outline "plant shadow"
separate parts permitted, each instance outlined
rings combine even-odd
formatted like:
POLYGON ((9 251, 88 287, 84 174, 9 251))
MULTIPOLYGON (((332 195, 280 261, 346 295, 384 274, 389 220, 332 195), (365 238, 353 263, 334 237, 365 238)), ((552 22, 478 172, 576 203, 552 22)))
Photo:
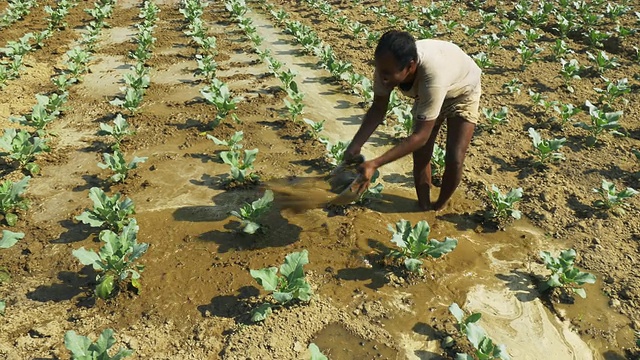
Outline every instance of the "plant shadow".
POLYGON ((243 323, 242 319, 251 311, 252 307, 247 300, 254 297, 258 297, 260 293, 259 289, 253 286, 245 286, 240 288, 235 295, 220 295, 212 298, 210 303, 197 306, 198 311, 200 312, 202 317, 211 317, 211 316, 235 319, 237 323, 243 323))
POLYGON ((112 183, 110 181, 100 178, 96 175, 89 175, 86 174, 82 175, 82 180, 84 180, 85 184, 76 186, 71 190, 74 192, 82 192, 90 189, 94 187, 103 189, 105 193, 110 191, 112 183))
POLYGON ((39 302, 47 302, 51 301, 55 302, 59 302, 71 300, 85 291, 84 289, 93 282, 94 282, 96 274, 91 266, 86 266, 81 269, 80 273, 65 271, 58 273, 57 278, 61 282, 48 285, 40 285, 34 290, 27 293, 26 295, 28 299, 39 302))
POLYGON ((530 302, 540 297, 540 293, 536 290, 535 284, 530 275, 518 270, 513 270, 508 274, 496 274, 495 277, 505 282, 508 288, 515 293, 515 297, 521 302, 530 302))
POLYGON ((56 244, 65 244, 72 243, 85 240, 86 239, 93 234, 99 233, 102 228, 91 227, 90 225, 82 223, 77 223, 70 220, 67 219, 59 221, 59 224, 67 230, 59 235, 58 239, 52 240, 51 243, 56 244))

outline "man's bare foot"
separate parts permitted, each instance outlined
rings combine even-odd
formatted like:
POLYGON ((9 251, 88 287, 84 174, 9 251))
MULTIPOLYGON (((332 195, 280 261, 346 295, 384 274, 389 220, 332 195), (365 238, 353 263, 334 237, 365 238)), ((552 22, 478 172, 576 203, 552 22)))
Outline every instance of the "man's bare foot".
POLYGON ((444 203, 436 202, 436 204, 435 202, 431 208, 431 210, 438 211, 440 211, 444 209, 446 205, 446 203, 444 203))

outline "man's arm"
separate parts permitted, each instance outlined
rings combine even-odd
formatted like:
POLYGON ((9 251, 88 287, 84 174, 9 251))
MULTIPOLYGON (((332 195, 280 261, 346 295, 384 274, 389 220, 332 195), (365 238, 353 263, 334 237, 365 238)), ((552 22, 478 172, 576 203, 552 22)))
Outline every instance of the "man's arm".
POLYGON ((360 154, 362 147, 380 124, 384 121, 389 101, 389 95, 383 96, 375 95, 371 106, 365 115, 362 124, 352 140, 345 153, 349 157, 353 157, 360 154))
POLYGON ((372 160, 373 165, 377 168, 412 153, 425 145, 430 136, 435 125, 435 119, 431 120, 414 120, 415 124, 414 132, 400 143, 389 150, 379 157, 372 160))

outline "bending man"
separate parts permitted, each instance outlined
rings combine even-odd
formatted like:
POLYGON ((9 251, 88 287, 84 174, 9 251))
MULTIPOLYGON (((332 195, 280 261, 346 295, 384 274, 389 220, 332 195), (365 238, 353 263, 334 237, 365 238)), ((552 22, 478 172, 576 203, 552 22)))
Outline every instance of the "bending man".
POLYGON ((417 41, 407 32, 393 30, 387 32, 381 37, 375 50, 374 95, 373 104, 366 113, 362 123, 346 151, 346 158, 351 159, 360 154, 361 148, 375 130, 384 120, 391 91, 398 87, 402 93, 414 99, 412 112, 414 123, 413 133, 396 146, 377 158, 364 162, 359 169, 365 180, 361 185, 360 192, 365 190, 377 168, 412 153, 414 182, 420 208, 424 210, 442 210, 461 181, 464 159, 478 120, 478 111, 481 92, 481 70, 469 56, 453 43, 430 39, 417 41), (430 199, 431 177, 431 159, 437 134, 445 119, 447 123, 446 162, 440 194, 436 202, 432 204, 430 199))

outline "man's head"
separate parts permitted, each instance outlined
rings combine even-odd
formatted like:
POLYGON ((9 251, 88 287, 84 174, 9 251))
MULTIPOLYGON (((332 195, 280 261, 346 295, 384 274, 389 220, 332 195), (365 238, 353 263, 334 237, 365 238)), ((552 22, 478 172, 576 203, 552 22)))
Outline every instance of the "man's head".
POLYGON ((382 35, 375 50, 375 66, 381 81, 386 88, 391 89, 402 83, 406 82, 415 71, 417 65, 418 57, 417 50, 414 37, 409 32, 395 30, 391 30, 382 35))

